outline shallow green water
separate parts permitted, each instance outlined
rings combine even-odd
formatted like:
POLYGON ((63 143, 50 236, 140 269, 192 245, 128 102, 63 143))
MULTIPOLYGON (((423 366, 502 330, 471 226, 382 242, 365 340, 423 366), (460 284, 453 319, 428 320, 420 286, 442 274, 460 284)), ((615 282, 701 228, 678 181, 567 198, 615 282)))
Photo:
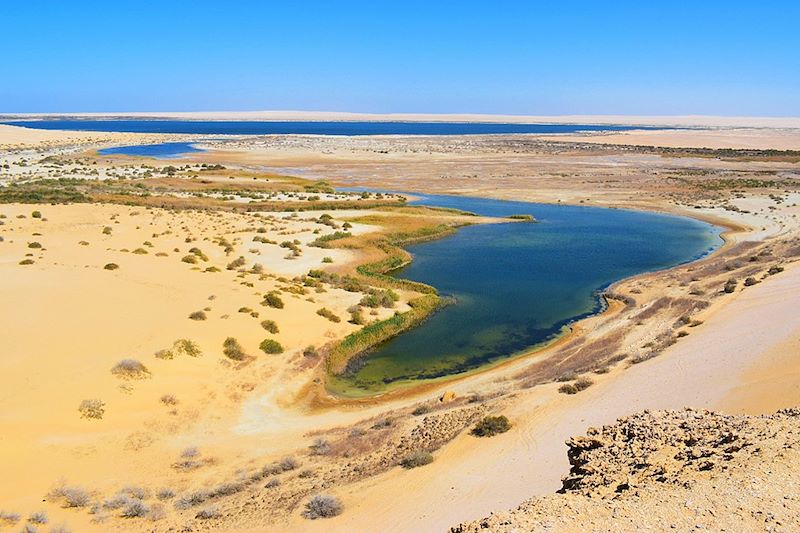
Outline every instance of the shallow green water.
POLYGON ((508 357, 555 337, 571 322, 601 310, 599 291, 616 281, 643 272, 666 268, 701 257, 721 244, 720 229, 693 219, 632 211, 571 206, 559 206, 448 196, 427 196, 416 203, 455 208, 490 216, 533 214, 540 223, 515 223, 469 226, 446 238, 408 247, 415 260, 407 267, 393 273, 397 276, 423 282, 456 299, 456 303, 441 310, 418 327, 380 345, 351 368, 347 375, 332 382, 334 390, 350 394, 375 393, 401 383, 462 373, 508 357))

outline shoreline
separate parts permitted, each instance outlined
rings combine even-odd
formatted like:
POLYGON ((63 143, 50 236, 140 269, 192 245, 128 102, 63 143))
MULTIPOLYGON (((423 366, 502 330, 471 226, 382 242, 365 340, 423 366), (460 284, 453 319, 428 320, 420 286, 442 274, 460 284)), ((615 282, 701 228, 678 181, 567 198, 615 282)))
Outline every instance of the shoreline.
MULTIPOLYGON (((620 309, 605 295, 616 287, 633 280, 670 272, 680 268, 710 260, 727 250, 734 242, 732 236, 738 233, 746 233, 750 229, 719 217, 667 209, 650 209, 639 206, 587 206, 573 203, 527 201, 523 203, 558 205, 605 209, 625 209, 633 211, 696 220, 709 224, 722 230, 718 234, 722 242, 711 251, 692 259, 658 270, 643 272, 617 280, 597 289, 601 309, 566 323, 561 332, 519 352, 465 371, 429 379, 402 381, 381 391, 358 394, 346 394, 330 388, 329 383, 330 376, 329 371, 323 373, 324 379, 321 390, 314 393, 313 405, 318 408, 351 405, 373 405, 400 399, 414 398, 445 385, 457 383, 478 375, 505 368, 514 363, 546 360, 553 350, 579 336, 587 323, 593 319, 612 317, 620 309), (331 401, 325 401, 326 394, 331 401)), ((403 245, 446 238, 459 230, 460 225, 452 231, 426 237, 421 241, 416 238, 397 245, 410 255, 403 245)), ((372 351, 377 346, 409 330, 405 329, 366 348, 360 353, 372 351)), ((421 327, 429 316, 439 310, 438 305, 419 322, 410 327, 421 327)), ((490 197, 461 194, 452 194, 452 196, 481 199, 495 199, 490 197)), ((412 261, 412 256, 407 262, 392 268, 389 272, 401 268, 412 261)), ((410 193, 391 191, 378 191, 374 192, 390 192, 410 197, 410 193)), ((352 356, 348 361, 361 357, 370 357, 368 353, 352 356)), ((515 221, 502 219, 501 223, 515 221)), ((438 293, 439 289, 432 287, 438 293)))

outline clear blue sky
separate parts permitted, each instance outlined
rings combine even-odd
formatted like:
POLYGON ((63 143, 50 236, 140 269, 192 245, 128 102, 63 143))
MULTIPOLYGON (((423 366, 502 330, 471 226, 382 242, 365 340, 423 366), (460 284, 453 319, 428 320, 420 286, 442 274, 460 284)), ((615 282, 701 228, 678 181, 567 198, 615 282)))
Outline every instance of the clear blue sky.
POLYGON ((375 112, 455 112, 535 114, 690 114, 800 116, 800 3, 796 0, 662 2, 536 1, 437 2, 433 0, 282 2, 234 1, 25 1, 3 1, 0 16, 0 112, 162 111, 287 109, 375 112))

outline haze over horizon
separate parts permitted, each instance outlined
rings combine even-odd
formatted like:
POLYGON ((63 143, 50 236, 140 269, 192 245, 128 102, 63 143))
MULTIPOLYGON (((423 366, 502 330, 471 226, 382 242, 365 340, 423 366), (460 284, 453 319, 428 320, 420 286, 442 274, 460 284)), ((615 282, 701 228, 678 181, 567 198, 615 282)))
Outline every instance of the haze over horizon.
POLYGON ((800 37, 794 27, 800 7, 788 1, 763 1, 757 9, 744 2, 711 2, 664 7, 620 2, 597 4, 581 1, 565 6, 528 5, 522 2, 472 2, 429 4, 413 1, 390 7, 360 2, 333 5, 318 1, 298 6, 241 2, 219 3, 204 1, 161 4, 125 1, 98 7, 89 1, 18 3, 5 6, 5 26, 0 38, 0 54, 5 73, 0 86, 0 113, 235 111, 273 109, 333 112, 543 115, 661 115, 800 116, 800 37))

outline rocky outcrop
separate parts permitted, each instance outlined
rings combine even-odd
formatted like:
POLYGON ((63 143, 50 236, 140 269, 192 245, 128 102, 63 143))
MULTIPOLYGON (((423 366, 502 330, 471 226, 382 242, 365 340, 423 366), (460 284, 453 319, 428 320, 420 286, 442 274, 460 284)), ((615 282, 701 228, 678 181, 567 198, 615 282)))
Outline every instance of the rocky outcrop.
POLYGON ((675 529, 681 531, 700 529, 739 531, 800 531, 800 409, 788 409, 769 416, 731 416, 705 411, 687 409, 682 411, 645 411, 599 429, 590 428, 585 435, 567 440, 569 460, 572 466, 558 494, 529 500, 516 509, 452 528, 452 532, 493 531, 630 531, 675 529))

